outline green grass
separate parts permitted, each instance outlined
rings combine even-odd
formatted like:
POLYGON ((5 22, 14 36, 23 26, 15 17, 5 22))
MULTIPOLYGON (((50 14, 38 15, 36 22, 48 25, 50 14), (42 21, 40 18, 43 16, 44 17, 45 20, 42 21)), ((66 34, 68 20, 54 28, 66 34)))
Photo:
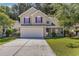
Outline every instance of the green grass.
POLYGON ((9 42, 15 39, 16 38, 10 37, 6 37, 8 38, 0 38, 0 45, 4 44, 5 43, 9 42))
POLYGON ((56 55, 61 56, 79 56, 79 39, 75 39, 67 38, 54 38, 52 39, 48 39, 46 40, 50 46, 56 54, 56 55), (67 46, 71 43, 74 45, 72 46, 78 46, 73 48, 74 47, 69 47, 67 46))

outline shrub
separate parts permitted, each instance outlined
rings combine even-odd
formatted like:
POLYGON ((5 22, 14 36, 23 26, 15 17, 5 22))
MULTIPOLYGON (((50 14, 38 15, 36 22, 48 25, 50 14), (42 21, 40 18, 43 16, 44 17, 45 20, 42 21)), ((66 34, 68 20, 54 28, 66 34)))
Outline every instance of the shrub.
POLYGON ((7 29, 6 31, 6 35, 7 37, 12 36, 12 34, 17 30, 13 29, 7 29))
POLYGON ((72 48, 79 48, 79 44, 74 42, 75 43, 69 43, 67 46, 67 47, 72 48))
POLYGON ((12 35, 15 37, 20 37, 20 33, 18 32, 16 32, 12 35))
POLYGON ((73 39, 79 39, 79 36, 73 36, 75 37, 70 37, 73 39))
POLYGON ((71 30, 64 30, 64 36, 69 37, 74 37, 75 35, 75 33, 70 31, 71 30))
POLYGON ((64 36, 68 37, 69 35, 69 30, 64 30, 64 36))
POLYGON ((52 32, 52 37, 56 37, 56 33, 54 32, 52 32))

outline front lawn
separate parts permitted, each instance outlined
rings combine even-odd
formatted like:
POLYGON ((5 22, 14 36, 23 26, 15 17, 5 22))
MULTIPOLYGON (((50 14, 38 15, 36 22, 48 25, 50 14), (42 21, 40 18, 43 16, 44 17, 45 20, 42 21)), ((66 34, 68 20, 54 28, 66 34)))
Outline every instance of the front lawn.
POLYGON ((9 37, 5 38, 0 38, 0 45, 11 41, 15 39, 14 37, 9 37))
POLYGON ((79 56, 79 39, 75 39, 67 38, 55 38, 53 39, 48 39, 46 40, 50 46, 56 54, 56 55, 61 56, 79 56))

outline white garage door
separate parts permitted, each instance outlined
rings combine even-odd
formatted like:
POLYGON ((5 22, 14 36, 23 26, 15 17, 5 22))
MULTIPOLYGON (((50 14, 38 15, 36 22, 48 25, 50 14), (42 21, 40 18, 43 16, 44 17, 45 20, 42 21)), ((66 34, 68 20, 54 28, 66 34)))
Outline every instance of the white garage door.
POLYGON ((21 33, 21 37, 32 38, 43 38, 43 27, 29 27, 25 28, 22 28, 20 29, 21 33))

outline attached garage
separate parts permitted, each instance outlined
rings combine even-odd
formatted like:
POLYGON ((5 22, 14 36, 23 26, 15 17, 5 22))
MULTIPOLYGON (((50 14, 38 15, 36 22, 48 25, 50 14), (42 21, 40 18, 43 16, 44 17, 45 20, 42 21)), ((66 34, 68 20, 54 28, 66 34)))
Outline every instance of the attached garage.
POLYGON ((25 26, 24 28, 23 26, 20 30, 21 34, 20 33, 20 37, 27 38, 43 38, 44 34, 43 29, 43 27, 37 26, 25 26))

